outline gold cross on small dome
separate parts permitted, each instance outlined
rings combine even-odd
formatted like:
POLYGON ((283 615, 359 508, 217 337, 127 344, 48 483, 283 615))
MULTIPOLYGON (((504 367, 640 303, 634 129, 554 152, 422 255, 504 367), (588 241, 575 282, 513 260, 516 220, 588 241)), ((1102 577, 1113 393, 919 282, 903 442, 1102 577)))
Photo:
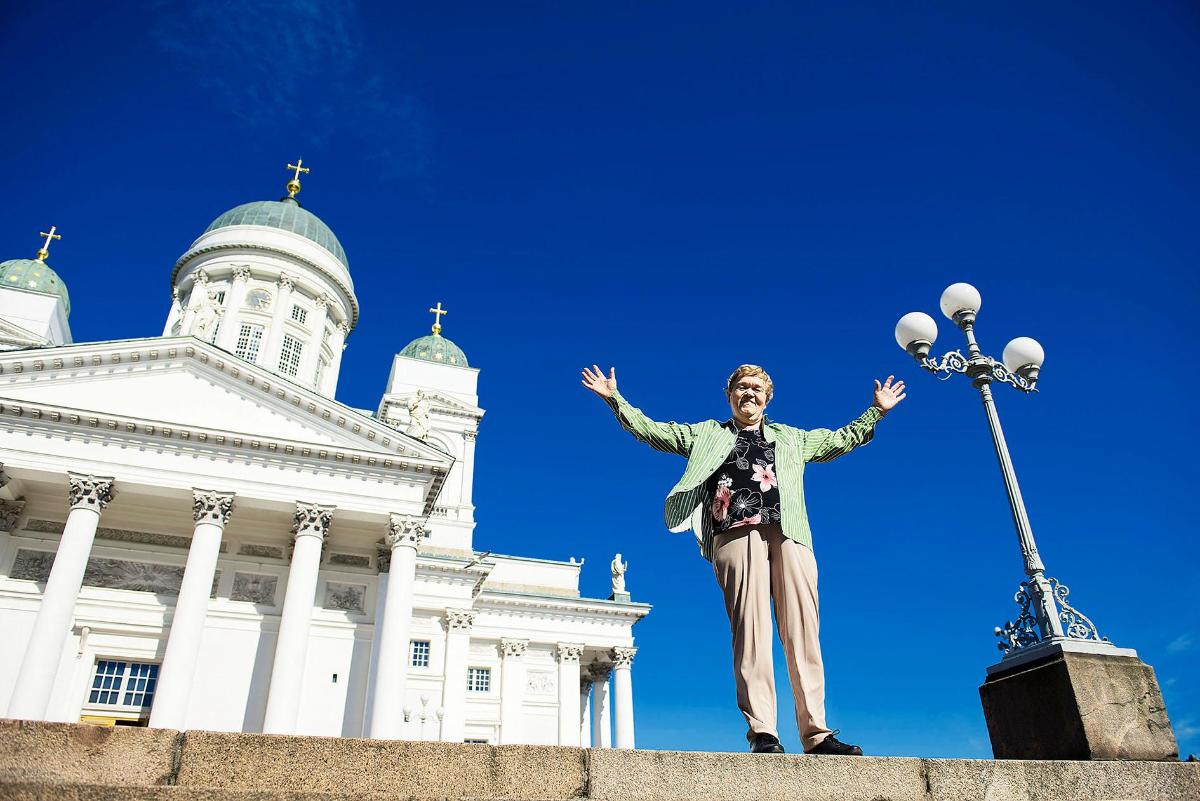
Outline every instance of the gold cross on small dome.
POLYGON ((303 163, 302 159, 298 159, 296 164, 288 164, 286 168, 295 171, 294 175, 291 180, 287 183, 287 188, 289 192, 289 197, 294 198, 297 193, 301 190, 301 184, 299 179, 301 173, 310 173, 310 168, 302 167, 303 163))
POLYGON ((440 321, 442 315, 448 314, 448 311, 443 309, 440 301, 438 301, 435 309, 430 307, 429 312, 435 314, 435 322, 432 327, 432 331, 435 336, 439 336, 442 328, 440 321))
POLYGON ((60 240, 62 237, 56 233, 56 226, 51 226, 49 233, 45 232, 39 232, 39 235, 46 238, 44 244, 38 250, 36 256, 36 260, 44 262, 48 255, 48 249, 52 240, 60 240))

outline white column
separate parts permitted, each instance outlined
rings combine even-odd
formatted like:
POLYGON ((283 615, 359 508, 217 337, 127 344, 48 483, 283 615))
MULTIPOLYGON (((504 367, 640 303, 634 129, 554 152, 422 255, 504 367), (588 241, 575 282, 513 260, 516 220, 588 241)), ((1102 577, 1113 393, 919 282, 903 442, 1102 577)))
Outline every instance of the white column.
POLYGON ((172 288, 172 301, 169 313, 164 326, 163 333, 164 337, 171 336, 171 330, 175 323, 181 319, 183 311, 179 298, 178 288, 172 288))
POLYGON ((593 694, 592 713, 593 725, 592 748, 612 748, 610 712, 610 695, 609 678, 612 668, 610 664, 594 663, 590 669, 593 682, 593 694))
POLYGON ((294 285, 294 278, 281 272, 276 287, 275 296, 272 301, 272 316, 263 349, 260 353, 260 364, 273 371, 278 371, 281 351, 281 346, 286 320, 290 318, 294 285))
POLYGON ((421 529, 421 521, 393 513, 388 520, 385 542, 391 549, 387 592, 382 623, 376 622, 376 634, 379 638, 378 660, 372 669, 376 676, 367 736, 376 739, 401 739, 404 720, 403 711, 409 662, 409 636, 411 628, 416 557, 421 529))
POLYGON ((522 736, 522 706, 526 674, 523 658, 528 646, 528 640, 504 638, 500 641, 502 657, 501 678, 500 732, 499 739, 500 744, 520 743, 522 736))
POLYGON ((582 672, 580 682, 580 706, 581 712, 579 724, 580 734, 580 745, 584 748, 590 748, 592 744, 591 697, 593 683, 588 673, 582 672))
POLYGON ((180 335, 188 335, 192 333, 191 329, 197 309, 202 305, 207 293, 208 275, 202 270, 197 270, 192 277, 192 282, 187 305, 183 310, 181 324, 180 335))
POLYGON ((446 634, 442 704, 444 715, 442 723, 441 740, 449 742, 462 742, 465 736, 466 690, 470 633, 476 614, 473 609, 446 609, 446 634))
MULTIPOLYGON (((391 558, 391 547, 385 544, 378 544, 377 564, 379 571, 377 581, 376 603, 373 617, 375 634, 372 638, 372 647, 369 665, 374 666, 378 664, 380 639, 379 634, 382 628, 385 608, 391 558)), ((376 669, 372 666, 368 673, 362 732, 364 736, 370 729, 374 695, 378 677, 376 669)))
POLYGON ((68 472, 69 486, 69 512, 23 660, 14 687, 7 714, 8 718, 41 720, 45 718, 64 644, 72 625, 74 611, 101 513, 114 496, 114 479, 68 472))
POLYGON ((464 448, 461 463, 461 489, 459 503, 464 506, 473 506, 472 502, 476 444, 478 432, 474 430, 467 430, 463 432, 464 442, 464 448))
POLYGON ((577 692, 580 676, 580 660, 584 647, 580 644, 559 643, 557 653, 559 667, 558 672, 559 707, 559 730, 558 745, 580 747, 580 698, 577 692))
POLYGON ((225 309, 220 329, 215 344, 219 347, 231 353, 235 351, 237 341, 240 329, 241 312, 244 307, 251 271, 248 265, 238 265, 233 268, 231 286, 226 296, 225 309))
POLYGON ((315 376, 323 342, 325 326, 328 313, 328 306, 333 300, 326 294, 322 294, 316 298, 310 321, 311 334, 301 355, 301 365, 300 372, 297 378, 307 385, 313 386, 316 390, 320 391, 320 387, 316 385, 315 376))
POLYGON ((299 502, 296 509, 293 528, 294 544, 268 692, 263 733, 292 734, 296 731, 309 633, 323 547, 335 507, 299 502))
POLYGON ((331 363, 322 381, 323 387, 317 389, 323 394, 331 398, 335 396, 340 366, 347 336, 350 330, 347 322, 339 322, 334 326, 334 330, 330 337, 331 363))
POLYGON ((193 488, 193 515, 195 527, 181 586, 172 619, 149 722, 150 727, 184 730, 186 726, 186 715, 205 623, 224 528, 232 512, 234 494, 193 488))
POLYGON ((615 697, 615 747, 621 749, 633 749, 635 745, 631 669, 632 660, 638 649, 631 647, 615 647, 611 652, 614 667, 613 676, 613 693, 615 697))

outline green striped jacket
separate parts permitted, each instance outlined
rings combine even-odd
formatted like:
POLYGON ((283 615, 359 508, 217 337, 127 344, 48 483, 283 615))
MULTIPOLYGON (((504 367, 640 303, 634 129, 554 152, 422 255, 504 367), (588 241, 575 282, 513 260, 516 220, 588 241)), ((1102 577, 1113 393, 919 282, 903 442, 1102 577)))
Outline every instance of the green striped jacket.
MULTIPOLYGON (((616 391, 606 400, 622 427, 637 439, 655 449, 687 458, 687 468, 666 499, 664 516, 667 527, 674 532, 693 530, 704 558, 712 560, 713 538, 711 515, 705 513, 711 502, 705 491, 706 481, 726 459, 736 441, 736 428, 731 419, 723 423, 711 420, 688 424, 653 421, 616 391)), ((853 422, 837 430, 823 429, 803 430, 764 419, 764 439, 776 443, 776 473, 780 495, 782 529, 787 537, 810 548, 812 543, 803 490, 803 474, 806 463, 829 461, 869 442, 883 413, 873 405, 853 422)))

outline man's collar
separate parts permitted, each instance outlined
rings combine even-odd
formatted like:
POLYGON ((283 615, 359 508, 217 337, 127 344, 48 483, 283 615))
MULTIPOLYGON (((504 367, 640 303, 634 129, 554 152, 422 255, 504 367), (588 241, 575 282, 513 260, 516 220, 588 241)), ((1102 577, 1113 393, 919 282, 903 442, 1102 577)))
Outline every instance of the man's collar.
MULTIPOLYGON (((773 421, 768 416, 764 414, 760 421, 759 425, 750 430, 762 430, 765 434, 769 426, 773 425, 773 421)), ((737 424, 736 419, 731 416, 722 425, 727 428, 735 432, 735 433, 743 429, 737 424)))

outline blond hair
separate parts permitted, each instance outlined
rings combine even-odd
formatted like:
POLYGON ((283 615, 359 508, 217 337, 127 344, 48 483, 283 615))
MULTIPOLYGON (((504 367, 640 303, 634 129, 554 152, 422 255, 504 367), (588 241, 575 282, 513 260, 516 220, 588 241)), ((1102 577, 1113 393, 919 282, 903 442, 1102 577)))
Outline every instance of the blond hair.
POLYGON ((739 380, 745 377, 754 376, 763 379, 766 384, 767 390, 766 394, 768 402, 773 397, 773 382, 769 375, 761 366, 750 364, 743 364, 738 367, 730 376, 727 382, 726 393, 727 395, 731 393, 739 380))

